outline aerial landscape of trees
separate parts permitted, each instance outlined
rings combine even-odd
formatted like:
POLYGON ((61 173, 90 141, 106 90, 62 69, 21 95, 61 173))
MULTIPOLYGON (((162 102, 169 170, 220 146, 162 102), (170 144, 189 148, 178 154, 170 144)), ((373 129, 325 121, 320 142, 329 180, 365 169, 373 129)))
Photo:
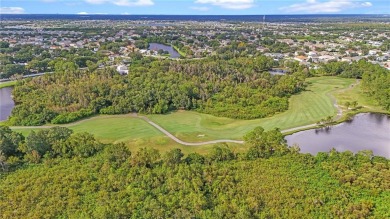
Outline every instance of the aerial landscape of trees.
POLYGON ((227 61, 218 59, 210 59, 191 61, 180 61, 156 60, 145 58, 134 62, 131 66, 127 76, 122 76, 112 69, 99 69, 92 72, 78 69, 74 62, 58 61, 55 65, 56 74, 49 74, 42 77, 23 81, 16 85, 13 92, 14 99, 17 104, 9 120, 12 125, 41 125, 45 123, 68 123, 95 114, 120 114, 134 112, 158 114, 180 109, 194 110, 219 116, 244 119, 262 118, 288 109, 288 97, 302 90, 305 86, 304 81, 307 75, 301 68, 288 75, 272 75, 267 71, 275 65, 272 59, 263 56, 256 58, 238 58, 227 61))
POLYGON ((102 145, 87 133, 73 133, 69 129, 57 127, 32 133, 28 138, 23 139, 3 125, 0 130, 0 137, 2 149, 6 144, 12 148, 0 161, 7 169, 0 169, 0 214, 2 218, 153 218, 189 218, 272 218, 276 217, 303 218, 333 217, 366 218, 386 218, 390 216, 388 211, 390 166, 389 161, 383 157, 373 156, 371 152, 364 151, 357 153, 332 151, 328 153, 320 153, 316 156, 299 153, 299 148, 288 148, 282 135, 278 129, 265 132, 260 126, 246 135, 248 152, 238 153, 225 144, 216 145, 208 155, 193 153, 185 155, 178 149, 173 149, 163 154, 153 148, 142 148, 137 151, 132 151, 123 143, 102 145))
MULTIPOLYGON (((264 22, 218 21, 150 20, 146 17, 139 20, 91 20, 86 16, 81 20, 8 20, 1 22, 0 57, 0 80, 14 80, 3 86, 13 86, 11 95, 16 105, 7 121, 0 121, 0 218, 244 218, 390 218, 390 163, 388 158, 374 155, 372 151, 340 152, 335 149, 314 155, 302 153, 298 144, 288 145, 284 135, 291 131, 314 126, 330 130, 331 126, 360 112, 390 113, 390 73, 385 67, 388 63, 389 34, 387 18, 375 17, 344 23, 344 18, 321 16, 315 19, 291 20, 285 23, 264 22), (152 42, 170 46, 180 54, 180 58, 171 58, 168 51, 158 48, 147 51, 152 42), (179 145, 184 141, 203 144, 198 147, 179 145), (42 72, 47 73, 38 77, 21 79, 23 76, 42 72), (128 73, 118 72, 117 67, 127 67, 128 73), (182 140, 174 142, 172 135, 182 140)), ((310 147, 318 147, 313 140, 310 147)))

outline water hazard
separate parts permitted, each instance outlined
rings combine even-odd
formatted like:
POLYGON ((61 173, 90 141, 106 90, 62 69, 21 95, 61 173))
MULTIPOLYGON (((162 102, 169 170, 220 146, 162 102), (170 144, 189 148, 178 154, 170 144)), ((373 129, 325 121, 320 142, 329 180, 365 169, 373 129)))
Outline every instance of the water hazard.
POLYGON ((12 95, 12 87, 8 87, 4 88, 1 88, 0 91, 0 121, 6 120, 11 113, 12 110, 14 106, 14 102, 11 95, 12 95))
POLYGON ((149 49, 152 50, 157 51, 161 49, 165 51, 169 52, 171 58, 179 58, 180 56, 180 54, 171 46, 169 46, 157 43, 150 43, 149 45, 149 49))
POLYGON ((372 150, 374 155, 390 158, 390 116, 372 113, 364 113, 355 116, 352 121, 342 123, 327 129, 308 130, 296 133, 285 137, 289 145, 291 146, 295 143, 299 145, 302 153, 316 154, 319 152, 328 152, 333 148, 340 152, 348 150, 355 153, 362 150, 372 150))

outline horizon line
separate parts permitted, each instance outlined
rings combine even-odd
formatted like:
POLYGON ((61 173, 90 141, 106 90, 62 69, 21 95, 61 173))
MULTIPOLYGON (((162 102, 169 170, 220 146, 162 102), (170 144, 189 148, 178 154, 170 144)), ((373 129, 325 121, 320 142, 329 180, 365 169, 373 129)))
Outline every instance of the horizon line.
POLYGON ((308 14, 130 14, 122 13, 118 14, 102 13, 90 13, 86 12, 86 14, 74 13, 41 13, 43 14, 37 13, 31 13, 9 14, 4 14, 0 13, 0 15, 53 15, 110 15, 131 16, 182 16, 262 16, 266 15, 273 16, 279 16, 281 15, 286 16, 292 16, 313 15, 364 15, 381 15, 390 16, 390 13, 386 14, 360 14, 350 13, 352 14, 344 13, 338 13, 332 14, 328 13, 308 14))

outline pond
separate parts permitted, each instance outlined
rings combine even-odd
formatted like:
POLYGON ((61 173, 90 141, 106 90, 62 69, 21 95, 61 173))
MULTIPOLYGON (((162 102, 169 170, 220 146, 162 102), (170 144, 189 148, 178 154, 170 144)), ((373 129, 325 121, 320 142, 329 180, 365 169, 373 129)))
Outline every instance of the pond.
POLYGON ((10 115, 12 110, 14 106, 14 102, 11 96, 12 94, 12 87, 6 87, 0 89, 0 121, 7 120, 8 116, 10 115))
POLYGON ((283 69, 273 69, 269 70, 269 73, 273 75, 284 75, 288 73, 288 71, 283 69))
POLYGON ((157 51, 161 49, 165 51, 168 51, 170 55, 171 58, 179 58, 180 56, 180 54, 171 46, 169 46, 157 43, 150 43, 149 46, 149 50, 152 50, 157 51))
POLYGON ((369 113, 357 114, 351 121, 349 121, 333 126, 328 129, 307 130, 290 135, 285 137, 289 146, 297 143, 300 147, 302 153, 309 153, 314 155, 320 152, 328 152, 333 148, 340 152, 348 150, 355 153, 362 150, 372 150, 374 155, 390 158, 390 116, 382 114, 369 113))

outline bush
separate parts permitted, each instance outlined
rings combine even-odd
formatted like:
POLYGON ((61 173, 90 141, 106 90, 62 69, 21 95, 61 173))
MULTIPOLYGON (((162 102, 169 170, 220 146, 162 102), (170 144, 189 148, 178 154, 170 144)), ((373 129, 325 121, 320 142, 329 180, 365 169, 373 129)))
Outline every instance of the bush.
POLYGON ((73 122, 80 119, 90 116, 94 115, 94 112, 90 110, 86 109, 81 109, 80 111, 74 112, 69 113, 61 114, 55 117, 51 122, 51 123, 56 124, 63 124, 73 122))

